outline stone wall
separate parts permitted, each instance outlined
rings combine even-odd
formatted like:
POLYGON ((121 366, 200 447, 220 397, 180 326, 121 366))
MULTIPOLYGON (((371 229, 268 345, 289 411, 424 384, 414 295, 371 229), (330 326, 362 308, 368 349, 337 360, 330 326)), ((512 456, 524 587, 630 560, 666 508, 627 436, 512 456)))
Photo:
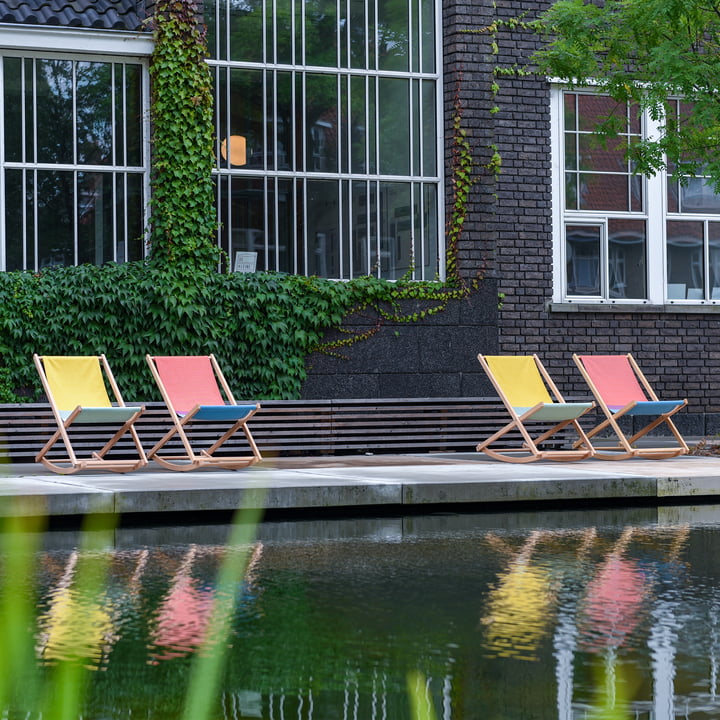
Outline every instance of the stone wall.
MULTIPOLYGON (((308 376, 303 389, 303 397, 309 399, 356 398, 493 397, 492 389, 480 367, 476 357, 479 352, 498 353, 497 318, 497 294, 495 281, 490 280, 481 284, 480 289, 465 299, 452 301, 446 310, 415 323, 401 323, 383 322, 373 336, 338 351, 341 356, 316 353, 308 358, 308 376)), ((361 314, 350 319, 347 329, 362 332, 377 326, 377 316, 361 314)), ((348 336, 335 333, 327 335, 329 340, 348 336)))

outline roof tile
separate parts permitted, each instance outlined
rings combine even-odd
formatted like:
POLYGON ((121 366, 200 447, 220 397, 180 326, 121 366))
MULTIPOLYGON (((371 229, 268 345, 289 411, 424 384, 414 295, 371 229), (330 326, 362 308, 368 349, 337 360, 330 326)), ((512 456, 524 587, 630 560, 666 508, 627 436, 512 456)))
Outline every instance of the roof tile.
POLYGON ((52 26, 61 26, 130 31, 139 30, 143 19, 137 0, 0 0, 0 22, 52 26))

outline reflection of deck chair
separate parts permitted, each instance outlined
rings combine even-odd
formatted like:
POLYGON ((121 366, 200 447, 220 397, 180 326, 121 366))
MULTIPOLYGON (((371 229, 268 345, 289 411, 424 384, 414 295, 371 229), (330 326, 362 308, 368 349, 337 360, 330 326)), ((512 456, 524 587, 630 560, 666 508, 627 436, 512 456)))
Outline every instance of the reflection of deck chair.
POLYGON ((125 406, 105 356, 39 356, 35 353, 34 361, 57 424, 58 429, 38 454, 36 460, 55 472, 63 474, 73 473, 85 469, 97 469, 118 472, 127 472, 147 465, 147 459, 138 437, 134 424, 145 408, 125 406), (91 458, 79 459, 73 448, 68 431, 72 425, 104 425, 116 426, 119 422, 121 426, 98 452, 93 452, 91 458), (132 436, 138 457, 129 459, 117 459, 104 457, 126 432, 132 436), (68 456, 60 459, 51 459, 46 456, 61 437, 65 445, 68 456), (112 405, 106 389, 103 374, 112 389, 117 405, 112 405))
POLYGON ((594 407, 594 402, 572 403, 565 402, 537 356, 484 356, 480 354, 478 359, 498 393, 512 419, 506 426, 477 446, 477 450, 485 453, 496 459, 511 462, 528 462, 544 459, 558 461, 570 461, 584 459, 594 454, 593 447, 576 419, 594 407), (559 431, 571 426, 578 435, 578 447, 571 449, 559 449, 539 450, 538 445, 552 439, 559 431), (511 431, 519 431, 523 440, 522 446, 492 449, 491 445, 511 431), (533 439, 525 425, 531 422, 553 425, 533 439))
POLYGON ((259 408, 260 404, 238 405, 235 400, 214 356, 147 356, 148 363, 171 415, 174 426, 148 453, 149 457, 168 469, 186 471, 208 465, 228 469, 240 469, 263 459, 246 424, 259 408), (194 451, 186 430, 189 424, 197 421, 224 423, 230 422, 231 426, 206 450, 194 451), (239 456, 217 455, 213 454, 241 428, 250 446, 251 453, 239 456), (160 455, 159 450, 177 434, 186 452, 180 455, 160 455), (228 400, 226 404, 222 392, 228 400))
POLYGON ((672 457, 688 453, 689 449, 670 417, 687 405, 687 400, 659 400, 632 355, 618 355, 572 356, 606 417, 587 434, 590 439, 610 426, 617 438, 618 445, 596 447, 597 457, 603 459, 624 459, 636 457, 656 459, 672 457), (662 423, 667 423, 678 444, 668 447, 654 447, 636 448, 633 444, 662 423), (653 418, 630 437, 626 436, 617 421, 620 417, 647 416, 653 418))

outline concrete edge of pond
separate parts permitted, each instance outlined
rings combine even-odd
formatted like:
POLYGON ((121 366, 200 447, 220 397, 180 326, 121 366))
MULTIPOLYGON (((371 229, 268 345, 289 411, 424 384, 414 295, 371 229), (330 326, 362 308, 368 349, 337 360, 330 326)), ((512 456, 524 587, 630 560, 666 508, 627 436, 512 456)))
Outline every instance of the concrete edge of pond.
POLYGON ((6 463, 0 466, 0 515, 82 516, 97 513, 130 514, 157 513, 228 512, 249 504, 258 504, 271 511, 299 511, 318 515, 327 511, 391 508, 400 509, 463 505, 479 507, 497 503, 620 502, 655 501, 683 503, 720 496, 720 456, 685 456, 671 459, 607 461, 592 459, 569 463, 539 462, 524 464, 501 463, 472 452, 432 454, 338 456, 267 459, 252 468, 236 471, 213 469, 175 474, 152 464, 143 470, 125 474, 86 472, 69 475, 56 475, 40 465, 6 463))

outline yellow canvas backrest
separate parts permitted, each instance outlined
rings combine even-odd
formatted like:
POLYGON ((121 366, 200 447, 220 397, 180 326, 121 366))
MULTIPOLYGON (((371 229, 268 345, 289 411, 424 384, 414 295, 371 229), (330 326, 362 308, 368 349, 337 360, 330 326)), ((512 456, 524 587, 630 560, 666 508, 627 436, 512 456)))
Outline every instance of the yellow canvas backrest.
POLYGON ((484 356, 496 382, 507 400, 512 407, 532 407, 539 403, 553 403, 533 356, 484 356))
POLYGON ((106 390, 100 363, 100 358, 96 356, 44 356, 42 359, 46 377, 55 404, 58 410, 68 412, 79 406, 88 407, 110 407, 111 403, 106 390))

